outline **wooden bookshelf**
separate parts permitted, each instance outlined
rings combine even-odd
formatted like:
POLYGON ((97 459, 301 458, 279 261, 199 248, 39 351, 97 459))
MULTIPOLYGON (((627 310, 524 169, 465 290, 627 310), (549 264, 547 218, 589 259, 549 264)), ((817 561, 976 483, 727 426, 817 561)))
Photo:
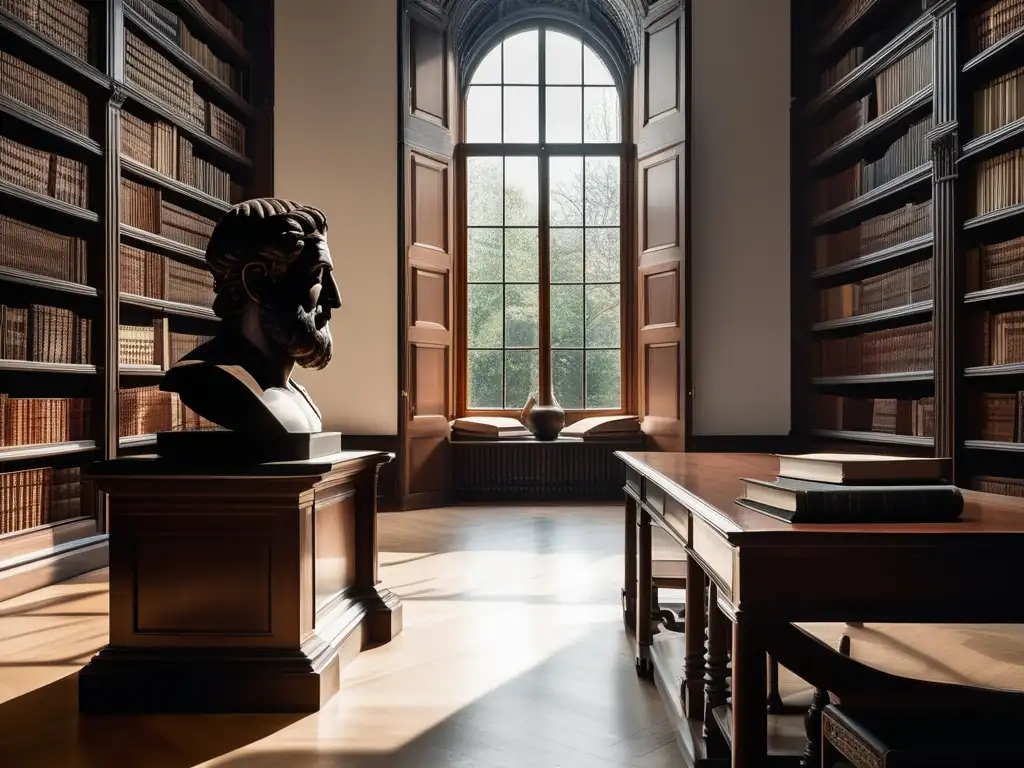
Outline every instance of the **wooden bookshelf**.
POLYGON ((81 464, 152 446, 156 430, 197 427, 199 420, 157 387, 168 365, 215 333, 218 321, 211 309, 212 279, 205 267, 205 244, 218 218, 238 200, 271 193, 272 7, 270 0, 4 0, 0 5, 0 198, 0 285, 7 286, 1 311, 0 406, 5 410, 0 433, 0 481, 21 488, 10 508, 0 507, 0 597, 10 553, 33 555, 31 541, 52 541, 38 532, 60 527, 62 559, 83 547, 82 567, 96 567, 96 543, 105 534, 105 500, 80 479, 81 464))
POLYGON ((1016 455, 1024 451, 1024 67, 1024 3, 1020 0, 887 2, 883 0, 802 1, 793 3, 794 122, 793 127, 793 386, 794 427, 800 435, 832 443, 871 443, 880 451, 900 453, 915 447, 953 458, 956 481, 963 486, 1024 496, 1024 469, 1016 455), (927 122, 893 158, 897 168, 884 169, 888 147, 923 117, 927 122), (898 220, 898 210, 923 210, 927 206, 927 223, 898 220), (905 330, 926 324, 929 332, 907 340, 905 330))

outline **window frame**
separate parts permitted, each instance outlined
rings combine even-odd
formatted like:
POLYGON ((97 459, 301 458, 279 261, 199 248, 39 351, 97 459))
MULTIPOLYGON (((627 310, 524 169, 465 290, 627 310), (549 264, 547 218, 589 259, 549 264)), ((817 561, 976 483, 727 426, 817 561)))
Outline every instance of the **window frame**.
POLYGON ((549 161, 551 157, 618 157, 620 161, 620 212, 619 221, 620 243, 620 407, 600 409, 565 409, 567 423, 593 416, 617 415, 636 412, 636 278, 634 217, 636 192, 632 135, 632 91, 608 60, 597 41, 582 28, 556 20, 531 19, 503 28, 488 41, 479 60, 472 62, 474 69, 499 44, 513 35, 530 30, 538 30, 538 143, 466 143, 467 104, 472 72, 459 92, 459 135, 464 139, 455 148, 456 198, 455 279, 453 284, 455 336, 455 416, 518 416, 522 407, 495 409, 470 409, 468 405, 468 290, 467 245, 469 228, 467 215, 468 197, 467 159, 471 157, 505 157, 522 156, 538 158, 539 321, 538 390, 551 385, 550 304, 550 204, 549 161), (618 143, 548 143, 544 141, 546 128, 546 33, 550 29, 579 39, 600 59, 610 74, 619 99, 620 139, 618 143))

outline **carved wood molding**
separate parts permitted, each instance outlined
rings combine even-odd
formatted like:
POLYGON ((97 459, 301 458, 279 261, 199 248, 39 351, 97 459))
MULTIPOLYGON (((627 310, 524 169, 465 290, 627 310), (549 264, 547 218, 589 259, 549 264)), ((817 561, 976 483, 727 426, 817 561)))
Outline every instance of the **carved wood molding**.
POLYGON ((128 96, 127 90, 124 87, 117 83, 112 83, 111 90, 108 99, 110 105, 117 109, 121 109, 128 96))
POLYGON ((856 735, 831 718, 826 715, 822 719, 823 737, 857 768, 882 768, 881 758, 872 750, 856 735))
POLYGON ((958 133, 958 124, 954 121, 949 121, 935 127, 927 136, 931 144, 931 150, 933 166, 933 178, 936 182, 949 180, 957 178, 957 165, 959 160, 960 148, 958 133))
POLYGON ((927 9, 932 15, 936 19, 954 11, 957 5, 957 0, 942 0, 939 2, 935 2, 927 9))

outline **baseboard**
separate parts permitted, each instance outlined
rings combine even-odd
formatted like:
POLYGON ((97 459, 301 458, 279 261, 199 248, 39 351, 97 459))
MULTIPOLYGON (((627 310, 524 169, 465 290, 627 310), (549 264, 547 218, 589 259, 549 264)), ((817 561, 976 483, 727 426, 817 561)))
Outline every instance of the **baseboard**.
POLYGON ((799 452, 806 441, 791 433, 784 435, 692 435, 693 452, 726 453, 776 453, 799 452))
POLYGON ((396 459, 381 468, 378 478, 378 511, 394 511, 398 506, 398 456, 400 449, 400 441, 398 435, 355 435, 344 433, 342 437, 342 445, 344 450, 375 450, 388 452, 396 454, 396 459))
POLYGON ((107 567, 108 563, 108 534, 100 534, 61 544, 45 549, 11 558, 0 563, 0 600, 6 600, 67 580, 85 573, 107 567))

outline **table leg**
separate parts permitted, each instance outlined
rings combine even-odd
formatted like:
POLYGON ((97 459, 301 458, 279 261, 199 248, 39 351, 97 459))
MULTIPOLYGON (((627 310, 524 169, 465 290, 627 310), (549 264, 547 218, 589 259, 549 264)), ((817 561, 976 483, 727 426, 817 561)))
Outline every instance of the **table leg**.
POLYGON ((697 718, 703 716, 704 704, 704 678, 705 674, 704 645, 706 626, 705 598, 707 587, 707 577, 703 570, 691 556, 687 561, 687 579, 685 596, 684 643, 685 651, 682 690, 684 711, 688 717, 697 718))
POLYGON ((651 654, 652 636, 651 599, 653 587, 652 578, 652 545, 651 518, 642 505, 636 504, 636 596, 636 659, 636 673, 642 677, 651 677, 653 673, 653 662, 651 654))
POLYGON ((714 709, 727 703, 728 695, 727 679, 729 674, 728 641, 728 620, 718 606, 717 595, 717 586, 711 581, 708 591, 704 693, 703 736, 709 741, 708 748, 712 749, 711 741, 716 739, 717 733, 712 714, 714 709))
POLYGON ((625 496, 624 519, 624 558, 625 562, 623 588, 621 597, 624 623, 627 629, 631 632, 635 631, 636 621, 637 571, 636 543, 637 521, 637 501, 627 492, 625 496))
POLYGON ((740 613, 733 624, 731 685, 732 693, 732 768, 749 768, 763 764, 767 754, 767 715, 765 705, 765 692, 767 683, 766 666, 766 649, 756 621, 744 618, 740 613))

